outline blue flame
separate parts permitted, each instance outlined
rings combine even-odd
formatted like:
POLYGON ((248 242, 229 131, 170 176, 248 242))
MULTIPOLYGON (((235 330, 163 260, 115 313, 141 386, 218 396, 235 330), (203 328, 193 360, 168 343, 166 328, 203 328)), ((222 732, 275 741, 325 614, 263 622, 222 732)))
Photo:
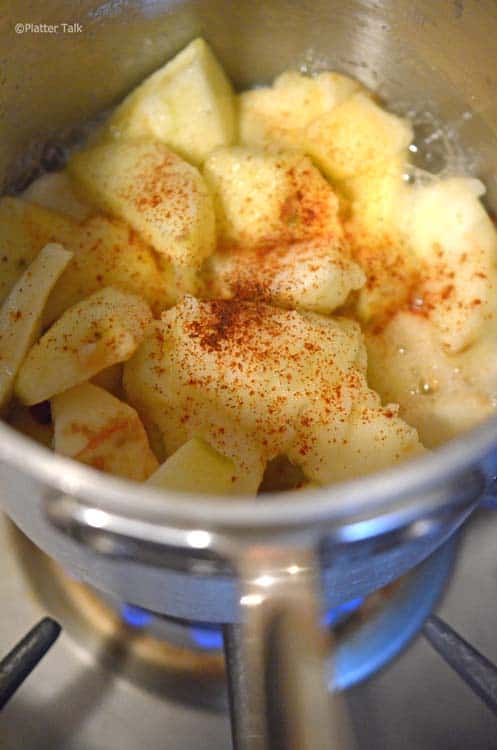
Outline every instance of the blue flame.
POLYGON ((197 646, 204 650, 209 651, 219 650, 223 648, 223 636, 221 628, 216 626, 202 625, 197 625, 195 626, 191 626, 189 630, 191 638, 197 646))
POLYGON ((364 597, 357 597, 336 607, 329 609, 325 614, 323 618, 323 625, 326 627, 334 627, 359 608, 362 604, 364 600, 364 597))
MULTIPOLYGON (((223 649, 223 637, 222 630, 218 625, 198 624, 192 624, 189 628, 190 637, 197 647, 207 651, 217 651, 223 649)), ((364 597, 358 597, 331 609, 326 612, 322 620, 323 627, 333 627, 340 623, 350 614, 359 608, 364 601, 364 597)), ((153 617, 152 613, 134 605, 124 604, 121 608, 121 617, 126 624, 137 629, 145 628, 151 621, 153 617)))
POLYGON ((135 628, 143 628, 147 626, 152 618, 152 614, 146 610, 130 604, 124 604, 121 608, 121 616, 125 623, 135 628))

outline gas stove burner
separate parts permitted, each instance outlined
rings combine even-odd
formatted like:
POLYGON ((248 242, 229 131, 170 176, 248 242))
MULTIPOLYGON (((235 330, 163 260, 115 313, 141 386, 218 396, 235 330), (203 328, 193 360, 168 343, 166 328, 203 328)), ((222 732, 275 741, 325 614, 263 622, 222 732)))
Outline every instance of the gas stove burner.
MULTIPOLYGON (((334 655, 330 662, 330 688, 344 690, 366 679, 396 656, 418 631, 435 606, 450 573, 454 557, 454 543, 449 543, 411 573, 367 597, 358 597, 328 610, 323 617, 323 627, 333 628, 336 647, 334 655)), ((214 625, 183 623, 183 639, 190 648, 222 653, 223 645, 222 627, 214 625)), ((170 619, 125 603, 121 608, 121 616, 126 623, 135 628, 153 627, 154 621, 172 623, 170 619)))
MULTIPOLYGON (((0 725, 1 750, 39 750, 40 746, 53 748, 74 747, 96 750, 134 750, 138 747, 162 747, 165 741, 169 750, 197 747, 208 750, 230 747, 230 728, 223 679, 223 659, 220 651, 180 649, 165 646, 167 656, 158 664, 156 639, 146 637, 147 627, 138 627, 143 613, 127 606, 122 614, 135 619, 136 627, 124 624, 116 612, 86 588, 66 588, 67 577, 36 551, 0 514, 0 549, 3 616, 0 631, 0 658, 6 655, 33 624, 49 614, 62 621, 62 636, 4 708, 0 725)), ((481 654, 497 665, 497 615, 495 538, 497 518, 491 511, 478 511, 466 526, 458 544, 456 564, 442 601, 435 608, 441 620, 431 615, 423 626, 423 637, 417 637, 384 669, 347 691, 346 703, 359 750, 383 750, 401 747, 405 750, 438 750, 449 745, 454 750, 495 747, 495 718, 481 699, 455 673, 464 658, 464 679, 475 689, 467 673, 477 674, 479 688, 484 685, 481 654), (448 631, 447 623, 480 652, 479 660, 461 651, 461 641, 448 631), (443 658, 428 644, 427 637, 443 658)), ((372 618, 378 603, 377 596, 366 599, 359 610, 336 628, 339 656, 346 651, 342 638, 349 637, 349 651, 362 624, 372 618)), ((429 564, 410 603, 405 600, 404 620, 409 622, 409 611, 427 607, 419 592, 424 584, 432 593, 443 586, 430 580, 430 573, 443 578, 443 564, 429 564)), ((402 639, 410 638, 404 622, 395 631, 391 649, 396 652, 402 639)), ((408 577, 387 593, 394 600, 408 584, 408 577)), ((497 696, 495 672, 486 682, 497 696)), ((349 669, 350 678, 359 674, 349 669)))
MULTIPOLYGON (((13 526, 10 534, 18 561, 32 590, 46 611, 61 622, 66 632, 97 659, 139 685, 159 693, 163 693, 171 676, 175 698, 190 700, 189 684, 195 683, 195 701, 201 705, 225 707, 223 640, 221 626, 176 620, 117 600, 93 589, 66 574, 61 567, 43 553, 13 526)), ((415 635, 436 604, 450 573, 454 556, 454 543, 450 542, 415 569, 397 581, 365 598, 356 598, 326 612, 323 618, 323 627, 331 627, 334 632, 335 651, 330 661, 330 689, 344 690, 366 679, 394 658, 415 635)))
MULTIPOLYGON (((174 631, 177 627, 173 623, 179 623, 182 642, 186 641, 189 647, 209 652, 221 651, 224 647, 222 626, 216 625, 211 625, 204 623, 186 622, 174 620, 166 616, 157 614, 137 606, 126 603, 117 607, 124 623, 134 629, 152 629, 156 637, 170 641, 175 640, 174 631)), ((323 617, 322 623, 324 628, 336 628, 349 620, 365 602, 365 597, 358 597, 339 606, 329 609, 323 617)), ((380 599, 389 596, 390 591, 398 584, 394 584, 380 591, 380 599)), ((101 594, 102 598, 112 603, 112 598, 101 594)))

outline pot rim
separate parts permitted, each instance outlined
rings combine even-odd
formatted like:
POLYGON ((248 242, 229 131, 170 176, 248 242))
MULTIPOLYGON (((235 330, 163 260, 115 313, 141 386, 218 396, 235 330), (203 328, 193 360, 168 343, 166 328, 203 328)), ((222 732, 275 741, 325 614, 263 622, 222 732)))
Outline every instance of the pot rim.
POLYGON ((493 416, 472 430, 454 439, 435 451, 374 474, 324 487, 297 492, 288 491, 266 495, 262 502, 241 497, 208 499, 194 494, 170 492, 101 473, 94 469, 57 454, 18 432, 6 423, 0 421, 0 460, 52 488, 49 497, 60 493, 91 502, 92 507, 124 517, 150 521, 177 528, 214 528, 218 530, 249 531, 316 526, 325 522, 339 526, 359 515, 377 516, 397 510, 426 510, 426 503, 420 502, 430 494, 430 509, 436 510, 451 502, 446 493, 432 494, 486 457, 493 446, 497 446, 497 416, 493 416))

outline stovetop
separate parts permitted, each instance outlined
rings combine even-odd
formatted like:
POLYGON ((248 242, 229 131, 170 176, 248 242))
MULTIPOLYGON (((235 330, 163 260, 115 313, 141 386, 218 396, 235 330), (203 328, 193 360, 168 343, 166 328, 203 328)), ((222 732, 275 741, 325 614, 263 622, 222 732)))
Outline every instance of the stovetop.
MULTIPOLYGON (((152 691, 127 678, 119 667, 127 659, 125 651, 115 654, 114 669, 106 668, 74 633, 64 632, 56 644, 12 699, 0 716, 0 747, 5 750, 126 750, 166 748, 170 750, 230 750, 230 734, 222 686, 212 682, 213 701, 209 707, 197 696, 194 683, 187 693, 183 690, 152 691)), ((440 658, 422 636, 418 636, 397 659, 369 680, 347 692, 346 699, 359 750, 495 750, 497 746, 497 719, 440 658)), ((481 510, 472 519, 462 534, 454 572, 437 612, 462 635, 497 664, 497 512, 481 510)), ((0 626, 0 655, 4 654, 47 610, 36 598, 13 550, 7 522, 0 516, 0 600, 2 607, 0 626)))

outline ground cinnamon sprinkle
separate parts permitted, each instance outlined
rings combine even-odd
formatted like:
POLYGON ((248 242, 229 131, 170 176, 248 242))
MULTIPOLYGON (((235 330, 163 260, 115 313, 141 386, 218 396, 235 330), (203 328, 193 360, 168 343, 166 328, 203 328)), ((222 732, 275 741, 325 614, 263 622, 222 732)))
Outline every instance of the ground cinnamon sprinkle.
MULTIPOLYGON (((170 434, 186 429, 185 436, 207 430, 207 438, 221 452, 236 456, 236 445, 239 440, 258 446, 266 460, 291 448, 303 459, 317 461, 326 441, 330 444, 343 440, 352 404, 367 393, 366 380, 350 361, 350 338, 340 325, 332 320, 313 315, 309 318, 294 311, 276 308, 261 301, 229 300, 201 301, 188 297, 184 302, 164 314, 144 365, 153 372, 150 380, 161 403, 160 417, 170 434)), ((157 419, 156 409, 150 417, 157 419)))
POLYGON ((280 216, 283 223, 287 225, 291 237, 293 228, 296 240, 301 236, 314 236, 329 232, 331 227, 336 221, 336 213, 337 207, 335 203, 330 203, 330 195, 331 189, 324 179, 321 186, 317 180, 315 172, 309 168, 297 169, 292 167, 286 172, 290 187, 290 194, 282 206, 280 216), (310 184, 313 189, 305 189, 310 184))
POLYGON ((244 345, 250 348, 253 332, 259 328, 267 311, 264 305, 256 303, 249 305, 245 304, 240 300, 235 300, 228 304, 222 301, 212 301, 205 316, 200 320, 195 320, 187 324, 187 329, 191 337, 198 339, 202 348, 206 350, 219 350, 223 343, 230 341, 240 347, 244 345))
POLYGON ((137 210, 142 211, 155 208, 166 200, 174 197, 178 199, 188 199, 188 193, 178 180, 177 185, 171 186, 169 178, 170 169, 178 158, 171 152, 165 152, 162 160, 137 175, 135 181, 129 190, 123 193, 123 197, 129 198, 132 202, 137 210), (140 185, 140 193, 136 194, 136 185, 140 185))
POLYGON ((319 237, 290 243, 280 242, 268 243, 245 247, 235 246, 217 253, 208 266, 206 278, 206 290, 209 297, 226 299, 235 298, 246 300, 263 300, 294 309, 313 296, 322 306, 330 299, 329 290, 336 283, 341 288, 337 276, 342 273, 346 279, 351 267, 350 252, 344 239, 331 233, 319 237))
MULTIPOLYGON (((424 260, 414 257, 407 247, 403 247, 398 240, 387 235, 381 238, 368 239, 366 234, 349 226, 346 235, 354 258, 361 265, 367 276, 365 287, 366 292, 373 295, 369 317, 363 321, 371 332, 376 335, 381 334, 392 319, 401 311, 407 311, 424 318, 430 318, 434 311, 439 312, 442 304, 448 313, 454 305, 459 309, 477 307, 483 302, 477 297, 466 303, 458 299, 454 270, 447 262, 442 248, 434 245, 432 257, 424 260)), ((471 274, 477 278, 485 279, 487 275, 475 269, 471 274)), ((464 252, 459 260, 462 265, 468 262, 468 255, 464 252)))

